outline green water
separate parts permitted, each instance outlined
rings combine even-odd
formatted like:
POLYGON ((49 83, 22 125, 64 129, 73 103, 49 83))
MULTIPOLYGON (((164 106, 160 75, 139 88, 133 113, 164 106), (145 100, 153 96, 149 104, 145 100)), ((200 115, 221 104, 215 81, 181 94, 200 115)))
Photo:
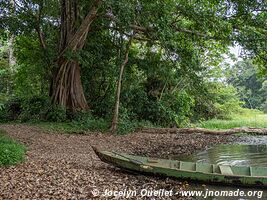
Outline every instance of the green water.
MULTIPOLYGON (((244 136, 246 137, 241 137, 236 141, 231 144, 227 145, 217 145, 189 156, 181 156, 175 158, 179 160, 198 162, 206 162, 214 164, 241 165, 239 166, 263 166, 267 167, 267 136, 244 136)), ((246 200, 267 199, 267 189, 251 188, 233 187, 221 185, 221 186, 210 185, 208 184, 204 187, 198 184, 191 184, 189 190, 199 190, 205 192, 206 190, 213 191, 232 191, 241 190, 246 194, 252 191, 262 195, 259 196, 233 197, 226 196, 228 197, 216 196, 218 197, 209 197, 205 198, 201 197, 193 197, 193 199, 200 200, 237 200, 246 200)))
POLYGON ((198 162, 205 162, 215 164, 237 165, 244 166, 263 166, 267 167, 267 137, 265 136, 258 137, 250 136, 251 137, 246 137, 239 141, 235 143, 228 145, 217 145, 189 156, 180 156, 179 159, 180 160, 198 162))

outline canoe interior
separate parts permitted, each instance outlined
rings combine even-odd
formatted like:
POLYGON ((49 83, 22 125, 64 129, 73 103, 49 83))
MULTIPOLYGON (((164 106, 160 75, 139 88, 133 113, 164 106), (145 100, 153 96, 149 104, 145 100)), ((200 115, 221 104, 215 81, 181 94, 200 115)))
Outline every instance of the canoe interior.
POLYGON ((183 171, 196 172, 201 172, 207 174, 218 174, 232 176, 258 177, 267 178, 267 167, 260 167, 240 166, 236 166, 222 165, 212 164, 201 162, 187 162, 175 160, 159 159, 144 157, 131 155, 120 153, 111 152, 107 151, 104 151, 100 153, 102 153, 107 155, 113 157, 127 161, 129 161, 137 163, 144 165, 155 167, 166 168, 171 169, 175 169, 183 171))

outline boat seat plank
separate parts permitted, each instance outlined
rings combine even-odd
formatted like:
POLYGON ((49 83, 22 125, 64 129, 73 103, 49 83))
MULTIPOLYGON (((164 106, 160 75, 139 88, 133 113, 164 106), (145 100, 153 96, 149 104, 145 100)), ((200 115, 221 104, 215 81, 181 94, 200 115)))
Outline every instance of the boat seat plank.
POLYGON ((196 171, 196 163, 190 162, 184 162, 180 161, 180 168, 179 166, 180 170, 195 171, 196 171))
POLYGON ((246 166, 232 166, 231 168, 233 172, 234 175, 249 176, 251 176, 250 167, 246 166))
POLYGON ((233 172, 230 166, 224 165, 220 165, 219 167, 221 171, 221 174, 226 175, 233 175, 233 172))
POLYGON ((218 173, 219 175, 220 171, 219 166, 214 164, 212 164, 212 173, 218 173))
POLYGON ((251 176, 267 176, 267 170, 264 170, 260 167, 250 167, 250 170, 251 176))
POLYGON ((201 162, 197 162, 196 165, 196 171, 206 173, 213 173, 213 166, 210 164, 201 162))
POLYGON ((170 164, 170 168, 176 169, 180 169, 180 162, 178 161, 171 161, 170 164))

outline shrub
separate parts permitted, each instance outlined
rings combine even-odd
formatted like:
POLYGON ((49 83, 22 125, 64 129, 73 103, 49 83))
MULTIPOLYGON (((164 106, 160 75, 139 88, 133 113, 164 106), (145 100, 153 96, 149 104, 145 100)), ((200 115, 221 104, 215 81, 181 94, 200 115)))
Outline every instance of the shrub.
POLYGON ((232 115, 240 110, 243 103, 239 99, 238 94, 237 96, 237 91, 234 87, 225 85, 223 83, 215 82, 210 82, 205 86, 207 87, 205 91, 203 91, 203 94, 197 94, 195 100, 196 102, 194 110, 194 114, 193 121, 197 121, 200 119, 210 119, 214 118, 223 119, 230 119, 232 115))
POLYGON ((23 145, 4 135, 3 132, 0 131, 0 166, 7 166, 16 164, 23 161, 25 156, 26 149, 23 145))
POLYGON ((19 115, 20 115, 21 111, 21 99, 15 98, 13 98, 9 100, 5 102, 4 102, 0 110, 0 122, 6 122, 10 121, 17 120, 19 115))
POLYGON ((140 116, 141 119, 149 121, 157 125, 161 126, 170 127, 177 126, 179 127, 184 126, 188 123, 190 115, 191 115, 191 109, 194 104, 194 102, 190 95, 184 91, 180 92, 172 93, 167 93, 163 94, 161 100, 150 100, 146 103, 142 109, 141 118, 140 116))
POLYGON ((19 120, 22 122, 33 121, 41 121, 44 117, 47 110, 50 106, 50 103, 48 99, 44 97, 40 96, 32 96, 34 97, 30 97, 22 99, 21 108, 21 112, 19 116, 19 120))
POLYGON ((77 112, 73 117, 72 122, 71 122, 73 126, 78 126, 80 130, 81 129, 95 131, 107 131, 109 126, 108 121, 102 118, 97 118, 92 116, 91 112, 87 111, 89 112, 77 112))
POLYGON ((50 104, 50 106, 45 109, 43 115, 43 120, 51 122, 62 122, 66 120, 67 118, 67 114, 66 109, 61 106, 52 104, 50 104))
POLYGON ((138 129, 139 129, 143 128, 148 127, 150 128, 155 127, 154 124, 153 124, 149 121, 141 121, 131 120, 133 121, 127 120, 120 120, 120 121, 118 125, 118 129, 117 133, 122 135, 136 131, 138 129))
POLYGON ((18 120, 22 122, 30 122, 28 121, 35 122, 39 121, 60 122, 65 121, 67 118, 66 110, 63 108, 59 106, 55 105, 53 105, 48 97, 42 96, 31 96, 33 97, 21 98, 13 98, 8 101, 4 104, 4 106, 0 111, 0 121, 3 122, 18 120))
POLYGON ((117 133, 122 135, 125 134, 133 132, 138 128, 138 122, 136 121, 124 120, 120 120, 118 124, 118 128, 117 133))

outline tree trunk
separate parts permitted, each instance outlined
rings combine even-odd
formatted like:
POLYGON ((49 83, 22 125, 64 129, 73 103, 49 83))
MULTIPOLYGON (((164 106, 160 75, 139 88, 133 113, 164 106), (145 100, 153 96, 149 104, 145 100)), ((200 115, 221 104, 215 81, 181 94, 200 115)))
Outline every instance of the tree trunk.
POLYGON ((14 56, 14 46, 13 48, 14 42, 14 35, 11 34, 8 42, 8 48, 9 66, 11 73, 14 73, 14 69, 15 71, 14 67, 16 64, 16 60, 14 56))
MULTIPOLYGON (((7 94, 11 94, 12 93, 13 77, 15 70, 16 60, 14 54, 14 43, 15 37, 11 32, 8 39, 8 59, 9 71, 10 75, 9 80, 7 84, 7 94)), ((14 0, 10 0, 10 8, 9 12, 11 13, 12 16, 14 13, 15 5, 14 0)))
POLYGON ((59 54, 57 64, 58 66, 53 76, 50 93, 53 103, 57 104, 69 109, 73 112, 80 110, 88 110, 88 105, 86 101, 82 86, 81 77, 80 66, 77 60, 67 59, 64 55, 65 51, 75 52, 82 49, 85 43, 90 27, 96 16, 98 8, 102 0, 95 0, 93 5, 91 9, 80 25, 81 26, 77 27, 78 17, 78 4, 76 0, 61 0, 61 37, 60 41, 59 54))
MULTIPOLYGON (((16 65, 16 60, 14 56, 14 44, 15 36, 12 34, 10 34, 8 44, 8 48, 9 66, 11 73, 12 74, 13 74, 15 69, 14 70, 14 66, 16 65)), ((13 17, 15 9, 15 4, 14 0, 10 0, 10 12, 13 17)))
POLYGON ((159 134, 190 134, 197 133, 201 134, 220 135, 228 135, 240 133, 254 134, 261 135, 267 135, 267 128, 259 128, 246 127, 242 128, 235 128, 223 130, 213 130, 201 128, 145 128, 140 131, 150 134, 156 133, 159 134))
POLYGON ((113 133, 115 133, 117 130, 118 121, 119 113, 120 97, 121 91, 122 80, 124 69, 128 61, 129 52, 132 40, 132 37, 131 37, 126 47, 125 57, 123 62, 120 67, 120 72, 117 84, 116 97, 115 105, 114 110, 112 122, 110 130, 113 133))
POLYGON ((69 109, 74 112, 80 110, 87 110, 88 106, 85 98, 82 86, 80 74, 80 67, 78 62, 76 61, 68 60, 64 58, 62 58, 59 64, 60 67, 56 77, 55 78, 54 83, 54 88, 53 92, 52 97, 53 102, 58 104, 69 109))

